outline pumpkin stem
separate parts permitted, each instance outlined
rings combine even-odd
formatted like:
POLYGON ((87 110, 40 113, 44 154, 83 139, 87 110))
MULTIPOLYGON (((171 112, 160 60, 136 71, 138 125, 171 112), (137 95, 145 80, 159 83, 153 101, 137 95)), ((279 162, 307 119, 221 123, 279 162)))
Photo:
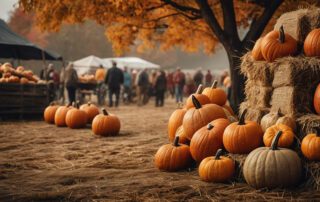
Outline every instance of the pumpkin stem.
POLYGON ((78 100, 76 103, 76 106, 74 106, 78 109, 79 109, 80 103, 78 100))
POLYGON ((282 135, 282 131, 278 131, 271 144, 271 150, 277 150, 278 148, 278 142, 281 135, 282 135))
POLYGON ((214 80, 212 84, 211 88, 214 89, 217 87, 217 82, 218 84, 217 80, 214 80))
POLYGON ((87 104, 89 107, 91 104, 90 100, 87 104))
POLYGON ((192 99, 193 105, 194 105, 196 109, 200 109, 202 106, 200 102, 198 101, 194 95, 192 95, 192 99))
POLYGON ((214 127, 210 122, 207 126, 207 129, 210 130, 214 128, 214 127))
POLYGON ((278 107, 277 116, 281 117, 282 115, 280 107, 279 109, 278 107))
POLYGON ((106 109, 104 108, 103 107, 102 111, 105 116, 109 115, 106 109))
POLYGON ((199 85, 196 92, 194 93, 197 94, 201 94, 202 92, 203 86, 204 85, 200 84, 199 85))
POLYGON ((50 101, 50 106, 54 106, 55 104, 55 102, 53 100, 51 103, 50 101))
POLYGON ((73 105, 73 103, 69 103, 65 106, 68 107, 69 107, 73 105))
POLYGON ((218 149, 215 155, 215 160, 219 160, 221 155, 222 155, 223 151, 222 149, 218 149))
POLYGON ((284 43, 285 41, 285 35, 283 25, 279 28, 279 39, 280 43, 284 43))
POLYGON ((178 147, 179 145, 179 136, 176 136, 173 143, 173 146, 178 147))
POLYGON ((240 116, 240 118, 238 124, 239 125, 245 125, 245 116, 247 112, 247 109, 245 109, 240 116))

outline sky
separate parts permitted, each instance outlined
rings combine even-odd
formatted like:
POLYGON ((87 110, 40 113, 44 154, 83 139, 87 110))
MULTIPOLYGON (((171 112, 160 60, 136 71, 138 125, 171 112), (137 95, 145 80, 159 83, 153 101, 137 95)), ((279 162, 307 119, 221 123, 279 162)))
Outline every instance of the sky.
POLYGON ((7 21, 9 17, 9 13, 12 9, 13 11, 14 5, 19 1, 17 0, 0 0, 0 18, 5 20, 6 21, 7 21))

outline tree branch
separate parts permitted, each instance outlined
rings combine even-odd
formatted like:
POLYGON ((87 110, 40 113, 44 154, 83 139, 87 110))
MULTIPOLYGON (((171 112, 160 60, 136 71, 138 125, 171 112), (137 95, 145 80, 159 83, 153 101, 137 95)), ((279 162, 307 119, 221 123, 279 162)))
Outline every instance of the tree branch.
POLYGON ((228 36, 231 41, 232 45, 234 43, 239 43, 240 41, 240 39, 238 33, 236 19, 233 0, 220 0, 221 6, 223 12, 224 30, 225 32, 228 36))
POLYGON ((170 5, 175 8, 181 11, 186 12, 191 12, 193 15, 196 14, 200 15, 200 10, 192 7, 181 5, 171 0, 160 0, 163 2, 170 5))
POLYGON ((147 11, 149 11, 164 7, 165 6, 169 4, 166 3, 161 4, 156 6, 154 6, 144 9, 147 11))

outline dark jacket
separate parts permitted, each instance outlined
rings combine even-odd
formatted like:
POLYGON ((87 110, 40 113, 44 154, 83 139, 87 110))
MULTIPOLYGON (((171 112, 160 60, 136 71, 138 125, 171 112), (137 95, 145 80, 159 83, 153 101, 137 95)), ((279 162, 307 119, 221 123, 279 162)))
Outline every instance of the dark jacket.
POLYGON ((113 67, 108 70, 105 80, 106 85, 107 84, 109 88, 116 89, 120 89, 120 85, 123 84, 124 80, 124 76, 122 71, 118 68, 117 67, 113 67))
POLYGON ((138 81, 138 86, 145 87, 149 85, 149 79, 148 74, 144 71, 143 71, 139 74, 138 81))
POLYGON ((167 80, 165 75, 163 74, 162 74, 158 76, 156 80, 155 86, 155 90, 158 91, 165 91, 167 86, 167 80))

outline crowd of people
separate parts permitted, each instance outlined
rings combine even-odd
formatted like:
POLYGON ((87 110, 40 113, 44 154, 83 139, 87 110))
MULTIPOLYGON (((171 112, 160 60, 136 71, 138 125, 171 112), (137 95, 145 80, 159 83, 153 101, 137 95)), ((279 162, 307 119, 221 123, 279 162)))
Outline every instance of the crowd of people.
MULTIPOLYGON (((119 69, 116 62, 112 62, 112 67, 108 69, 101 66, 95 71, 95 79, 97 82, 97 86, 96 90, 98 105, 106 105, 106 97, 109 99, 107 103, 109 107, 119 107, 120 99, 122 98, 123 103, 128 104, 136 102, 138 106, 142 106, 148 103, 150 99, 154 97, 155 107, 160 107, 164 106, 166 96, 174 98, 176 102, 183 102, 184 97, 186 97, 195 92, 198 85, 210 86, 214 80, 218 80, 220 85, 226 89, 228 96, 230 95, 230 91, 231 81, 227 71, 223 72, 223 74, 218 76, 213 74, 208 69, 204 75, 200 67, 192 76, 190 72, 183 72, 179 67, 174 71, 170 72, 166 72, 163 70, 151 71, 147 69, 143 69, 139 71, 133 69, 129 70, 126 66, 123 70, 119 69)), ((52 81, 54 86, 56 99, 63 97, 63 89, 66 88, 69 102, 72 102, 76 100, 76 92, 78 88, 78 75, 71 62, 65 70, 60 73, 54 70, 53 65, 50 64, 45 70, 40 72, 40 76, 42 79, 52 81)))

